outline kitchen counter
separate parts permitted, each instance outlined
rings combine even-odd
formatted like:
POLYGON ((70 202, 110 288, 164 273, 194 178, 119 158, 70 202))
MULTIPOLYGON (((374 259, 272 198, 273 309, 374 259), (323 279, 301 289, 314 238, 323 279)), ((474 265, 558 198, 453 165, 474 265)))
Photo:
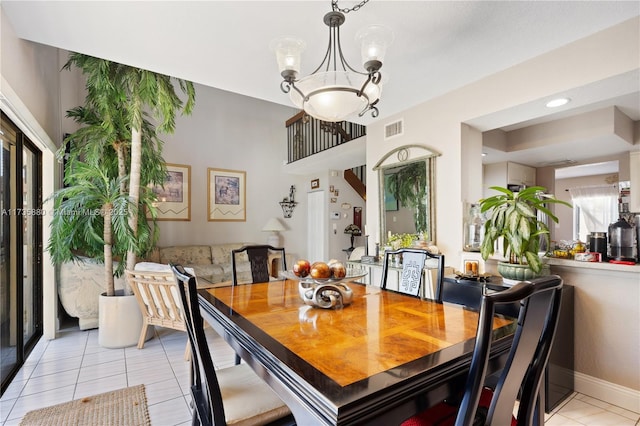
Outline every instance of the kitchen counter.
POLYGON ((630 265, 617 264, 606 262, 584 262, 567 259, 553 258, 545 258, 545 261, 552 266, 559 266, 576 268, 593 269, 624 272, 633 272, 640 273, 640 264, 630 265))
MULTIPOLYGON (((638 308, 640 300, 640 265, 629 265, 611 264, 607 262, 582 262, 564 259, 548 258, 552 274, 557 274, 562 277, 565 283, 574 287, 574 302, 575 344, 574 360, 575 364, 575 390, 610 403, 640 413, 640 382, 638 374, 629 374, 640 370, 640 312, 638 308)), ((485 262, 485 272, 497 275, 497 258, 489 259, 485 262)))

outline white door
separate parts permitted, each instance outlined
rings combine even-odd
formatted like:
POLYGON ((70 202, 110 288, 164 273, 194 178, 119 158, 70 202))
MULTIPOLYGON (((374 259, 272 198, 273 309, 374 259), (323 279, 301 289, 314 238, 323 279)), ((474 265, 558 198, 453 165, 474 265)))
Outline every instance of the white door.
POLYGON ((328 247, 327 246, 327 233, 326 228, 327 224, 325 194, 325 191, 316 191, 307 193, 308 211, 307 225, 308 233, 307 246, 308 260, 312 263, 316 261, 327 260, 328 247))

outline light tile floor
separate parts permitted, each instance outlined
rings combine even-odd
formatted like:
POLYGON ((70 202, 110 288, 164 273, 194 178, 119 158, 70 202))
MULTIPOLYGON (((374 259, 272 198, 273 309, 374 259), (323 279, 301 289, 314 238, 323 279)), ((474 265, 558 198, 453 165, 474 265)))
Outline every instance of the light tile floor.
MULTIPOLYGON (((49 341, 41 339, 24 365, 0 400, 0 426, 18 425, 22 417, 31 410, 129 386, 145 384, 152 426, 190 425, 189 392, 189 363, 184 360, 186 333, 156 327, 156 337, 147 342, 144 349, 139 350, 135 347, 120 349, 107 349, 99 347, 97 330, 80 331, 76 328, 62 332, 59 338, 49 341)), ((550 415, 546 415, 545 426, 577 425, 598 426, 640 425, 640 413, 634 413, 581 394, 575 393, 550 415)), ((207 329, 209 342, 216 367, 220 369, 234 364, 234 352, 212 329, 207 329)))

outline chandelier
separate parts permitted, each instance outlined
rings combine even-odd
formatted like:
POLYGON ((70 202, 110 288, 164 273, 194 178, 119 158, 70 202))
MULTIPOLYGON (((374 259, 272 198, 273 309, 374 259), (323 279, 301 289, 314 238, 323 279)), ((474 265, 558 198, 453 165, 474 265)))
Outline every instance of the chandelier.
POLYGON ((385 27, 376 25, 362 29, 356 35, 356 41, 360 42, 362 60, 364 71, 356 71, 344 58, 340 38, 340 27, 345 21, 345 13, 357 10, 370 0, 365 0, 351 9, 338 7, 337 0, 332 0, 332 10, 324 16, 324 22, 329 28, 329 43, 322 62, 309 76, 298 78, 300 70, 300 56, 306 45, 304 41, 291 37, 283 37, 271 42, 271 49, 275 51, 279 69, 283 80, 280 85, 282 92, 288 93, 293 104, 302 109, 309 115, 323 121, 332 122, 342 121, 356 114, 361 117, 370 110, 372 117, 377 117, 379 113, 377 107, 382 89, 380 72, 387 46, 391 43, 393 37, 391 31, 385 27))

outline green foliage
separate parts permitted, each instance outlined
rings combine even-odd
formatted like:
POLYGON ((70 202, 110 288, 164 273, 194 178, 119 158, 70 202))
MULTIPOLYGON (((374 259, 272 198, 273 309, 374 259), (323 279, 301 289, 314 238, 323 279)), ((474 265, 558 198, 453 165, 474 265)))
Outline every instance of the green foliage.
MULTIPOLYGON (((195 101, 195 91, 192 82, 175 79, 187 97, 185 103, 176 95, 171 77, 78 53, 71 53, 63 69, 78 67, 86 78, 86 104, 68 111, 67 115, 83 126, 64 141, 70 145, 64 180, 69 187, 60 190, 52 196, 57 214, 51 225, 51 236, 47 248, 56 264, 76 259, 78 252, 104 262, 109 294, 113 294, 113 257, 122 259, 116 274, 121 273, 125 266, 124 258, 134 261, 136 256, 143 256, 155 246, 159 235, 156 222, 155 196, 147 185, 164 183, 166 168, 162 155, 162 143, 156 132, 173 132, 175 128, 175 113, 181 109, 184 114, 191 114, 195 101), (147 111, 158 121, 157 129, 149 122, 147 111), (151 222, 146 219, 145 211, 149 212, 151 222)), ((65 154, 63 149, 57 155, 65 154)))
POLYGON ((418 238, 416 234, 411 234, 404 233, 400 234, 391 234, 388 239, 387 244, 391 245, 394 249, 411 247, 418 238))
POLYGON ((388 190, 403 206, 413 209, 415 229, 417 233, 427 232, 427 194, 426 163, 423 161, 418 161, 409 164, 401 168, 396 172, 389 175, 387 182, 389 186, 388 190))
POLYGON ((502 194, 480 200, 481 213, 489 212, 490 216, 485 223, 485 234, 481 249, 481 255, 485 260, 495 252, 496 243, 499 238, 503 236, 503 255, 511 263, 528 264, 531 269, 537 273, 542 269, 542 263, 538 255, 541 238, 545 239, 549 246, 549 228, 537 218, 537 211, 543 212, 557 224, 559 219, 546 206, 550 204, 559 204, 572 207, 572 205, 543 192, 547 189, 536 186, 523 189, 517 193, 502 187, 490 187, 502 194))
MULTIPOLYGON (((54 202, 54 216, 51 223, 51 235, 47 248, 55 264, 77 260, 80 253, 105 263, 105 227, 110 226, 113 238, 110 244, 113 256, 123 258, 129 248, 137 248, 136 241, 127 221, 129 209, 132 207, 127 194, 121 194, 120 190, 121 178, 109 177, 107 171, 94 165, 76 161, 74 165, 73 185, 59 190, 51 196, 54 202), (111 213, 109 224, 106 223, 107 213, 111 213)), ((122 274, 124 265, 121 261, 115 275, 122 274)))

